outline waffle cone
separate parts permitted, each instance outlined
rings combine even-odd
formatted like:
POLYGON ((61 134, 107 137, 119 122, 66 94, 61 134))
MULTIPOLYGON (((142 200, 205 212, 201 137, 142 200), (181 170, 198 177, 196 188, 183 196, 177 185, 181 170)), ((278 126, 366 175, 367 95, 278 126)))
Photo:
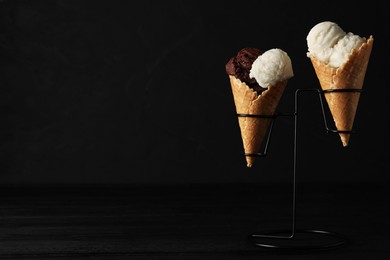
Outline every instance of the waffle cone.
MULTIPOLYGON (((259 95, 252 89, 243 82, 231 75, 229 75, 231 85, 237 114, 271 115, 274 114, 283 93, 287 84, 287 80, 278 83, 277 85, 270 87, 259 95)), ((238 117, 238 118, 244 150, 246 154, 250 154, 259 153, 263 142, 269 129, 270 123, 272 119, 268 118, 242 117, 238 117)), ((247 167, 251 167, 254 163, 255 157, 246 155, 247 167)))
MULTIPOLYGON (((310 55, 311 61, 322 89, 322 90, 335 89, 362 89, 367 68, 373 44, 373 38, 371 35, 364 44, 363 43, 359 49, 353 51, 348 60, 343 65, 338 68, 331 67, 310 55)), ((325 97, 337 129, 340 131, 351 131, 352 129, 360 96, 360 92, 332 92, 330 93, 325 93, 325 97)), ((339 133, 340 138, 344 147, 348 146, 350 135, 349 133, 339 133)))

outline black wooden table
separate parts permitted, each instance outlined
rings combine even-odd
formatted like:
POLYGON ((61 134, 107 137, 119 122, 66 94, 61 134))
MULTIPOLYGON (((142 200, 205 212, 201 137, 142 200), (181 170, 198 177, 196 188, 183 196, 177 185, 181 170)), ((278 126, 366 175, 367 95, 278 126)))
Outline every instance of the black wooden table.
POLYGON ((0 259, 175 259, 390 259, 390 195, 388 183, 301 184, 297 186, 296 228, 325 230, 339 233, 348 238, 349 243, 342 247, 326 251, 300 252, 273 251, 260 248, 253 244, 248 235, 256 231, 274 229, 288 229, 291 225, 291 185, 278 183, 265 185, 260 183, 253 184, 204 184, 182 185, 88 186, 2 186, 0 193, 0 259))

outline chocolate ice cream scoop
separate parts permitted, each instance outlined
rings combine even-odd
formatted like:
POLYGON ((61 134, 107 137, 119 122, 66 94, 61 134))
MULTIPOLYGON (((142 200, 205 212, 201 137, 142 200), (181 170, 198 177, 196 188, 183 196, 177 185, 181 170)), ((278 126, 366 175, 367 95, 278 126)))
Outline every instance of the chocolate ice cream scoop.
POLYGON ((249 74, 253 63, 257 58, 259 56, 264 52, 256 48, 243 48, 238 52, 236 56, 232 57, 225 66, 226 72, 229 75, 233 75, 241 81, 246 83, 249 87, 255 89, 259 94, 266 89, 261 88, 259 84, 257 83, 255 78, 250 78, 249 74))

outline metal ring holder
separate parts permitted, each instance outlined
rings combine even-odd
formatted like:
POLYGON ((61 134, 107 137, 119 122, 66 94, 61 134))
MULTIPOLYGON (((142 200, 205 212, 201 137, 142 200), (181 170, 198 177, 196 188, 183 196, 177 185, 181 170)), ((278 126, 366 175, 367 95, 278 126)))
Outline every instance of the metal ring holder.
POLYGON ((292 223, 291 230, 276 230, 250 234, 249 239, 257 246, 266 249, 280 250, 285 251, 311 251, 328 250, 342 247, 348 244, 348 239, 344 236, 340 234, 328 231, 312 229, 296 229, 296 184, 297 162, 297 133, 298 111, 298 95, 302 92, 314 91, 318 93, 319 97, 324 121, 327 134, 328 133, 355 133, 354 131, 345 129, 339 130, 329 128, 324 107, 323 96, 329 93, 360 93, 362 89, 337 89, 321 90, 313 88, 307 88, 303 89, 297 89, 295 93, 295 109, 294 113, 284 113, 269 115, 236 114, 240 117, 272 118, 264 150, 262 153, 249 154, 245 154, 245 156, 249 156, 262 157, 266 156, 271 134, 275 119, 281 116, 287 116, 294 117, 294 143, 293 158, 294 162, 293 167, 293 183, 292 206, 292 223))

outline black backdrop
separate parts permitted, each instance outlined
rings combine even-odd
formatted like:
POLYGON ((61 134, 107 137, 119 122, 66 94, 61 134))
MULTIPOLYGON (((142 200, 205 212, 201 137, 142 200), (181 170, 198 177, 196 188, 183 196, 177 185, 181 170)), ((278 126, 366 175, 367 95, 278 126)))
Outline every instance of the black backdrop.
POLYGON ((1 120, 0 153, 1 163, 0 180, 2 184, 84 183, 165 183, 232 182, 266 182, 290 180, 292 172, 293 118, 277 119, 267 157, 258 159, 252 169, 246 169, 230 86, 224 67, 229 58, 243 47, 256 47, 261 49, 280 48, 288 52, 293 64, 294 74, 278 108, 280 112, 292 112, 294 104, 294 93, 297 88, 319 87, 314 71, 307 56, 306 34, 316 23, 327 20, 336 22, 345 30, 364 36, 373 35, 375 40, 355 123, 357 134, 352 136, 349 147, 343 148, 337 135, 325 133, 317 94, 307 93, 301 97, 298 131, 298 172, 300 181, 389 181, 388 151, 389 137, 389 88, 387 80, 389 68, 389 18, 387 9, 371 1, 369 6, 340 1, 335 5, 327 1, 312 7, 310 2, 284 1, 160 1, 108 1, 81 1, 77 0, 35 1, 1 0, 0 4, 1 120))

